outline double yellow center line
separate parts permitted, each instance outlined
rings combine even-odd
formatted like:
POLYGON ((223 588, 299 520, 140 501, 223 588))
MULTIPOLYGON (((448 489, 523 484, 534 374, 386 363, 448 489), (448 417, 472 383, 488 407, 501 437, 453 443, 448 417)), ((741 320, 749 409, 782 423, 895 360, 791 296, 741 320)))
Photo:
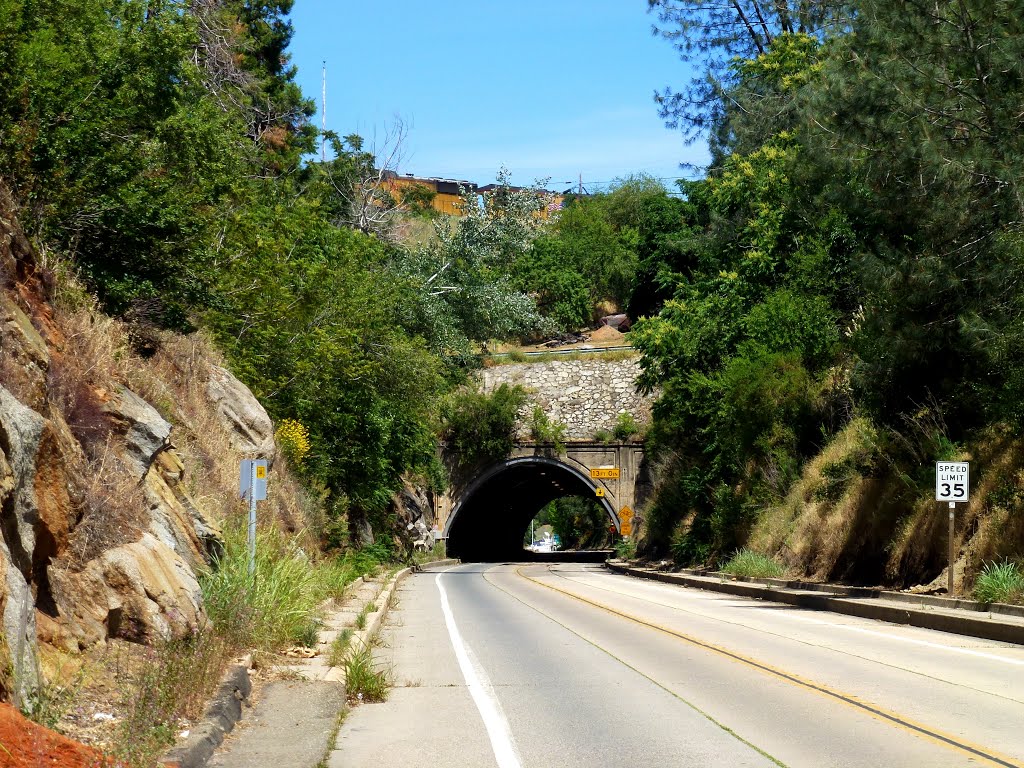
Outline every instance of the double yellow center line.
MULTIPOLYGON (((938 744, 1006 768, 1021 768, 1021 763, 985 747, 969 743, 964 740, 859 699, 851 695, 812 681, 806 680, 783 670, 733 651, 650 621, 560 588, 524 573, 524 566, 516 568, 516 575, 527 581, 619 617, 673 637, 705 650, 715 653, 792 684, 843 703, 938 744)), ((558 578, 565 578, 553 571, 548 566, 548 573, 558 578)))

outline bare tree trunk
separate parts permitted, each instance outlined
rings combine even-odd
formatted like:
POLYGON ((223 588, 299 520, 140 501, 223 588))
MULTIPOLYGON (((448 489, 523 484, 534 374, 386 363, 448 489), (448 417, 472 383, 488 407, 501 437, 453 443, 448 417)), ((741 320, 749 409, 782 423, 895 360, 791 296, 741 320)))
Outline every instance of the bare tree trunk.
POLYGON ((738 0, 732 0, 732 4, 740 20, 747 30, 751 40, 754 44, 760 54, 764 54, 765 48, 759 36, 750 22, 739 3, 738 0))

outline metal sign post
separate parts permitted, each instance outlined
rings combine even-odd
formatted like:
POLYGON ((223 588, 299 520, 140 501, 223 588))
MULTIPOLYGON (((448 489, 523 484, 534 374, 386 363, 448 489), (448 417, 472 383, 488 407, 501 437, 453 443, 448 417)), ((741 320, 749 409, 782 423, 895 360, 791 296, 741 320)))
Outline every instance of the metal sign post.
POLYGON ((248 532, 249 566, 249 575, 252 579, 255 574, 256 526, 256 501, 267 499, 267 460, 243 460, 240 465, 240 495, 244 498, 248 497, 249 507, 248 532))
POLYGON ((956 502, 949 502, 948 542, 948 560, 949 564, 947 578, 947 595, 953 596, 954 592, 954 564, 955 560, 954 541, 955 519, 956 502))
POLYGON ((954 574, 955 552, 954 542, 956 502, 969 502, 970 481, 970 467, 969 462, 936 462, 936 500, 948 502, 949 507, 948 530, 948 557, 947 594, 952 597, 954 593, 954 574))

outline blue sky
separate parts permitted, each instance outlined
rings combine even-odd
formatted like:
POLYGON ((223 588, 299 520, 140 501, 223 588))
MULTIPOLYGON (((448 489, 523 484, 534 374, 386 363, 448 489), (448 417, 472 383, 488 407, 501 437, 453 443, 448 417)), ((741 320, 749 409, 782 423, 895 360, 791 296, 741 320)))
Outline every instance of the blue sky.
POLYGON ((592 187, 635 172, 670 178, 680 177, 679 162, 705 163, 706 146, 685 146, 677 132, 663 127, 651 95, 665 85, 682 86, 689 78, 669 44, 651 35, 645 0, 513 0, 506 2, 455 0, 368 0, 296 0, 292 15, 295 32, 290 50, 304 94, 320 101, 322 60, 328 64, 327 127, 343 135, 356 131, 372 144, 400 119, 408 129, 400 172, 489 183, 502 164, 510 170, 514 184, 549 177, 552 189, 582 174, 584 184, 592 187))

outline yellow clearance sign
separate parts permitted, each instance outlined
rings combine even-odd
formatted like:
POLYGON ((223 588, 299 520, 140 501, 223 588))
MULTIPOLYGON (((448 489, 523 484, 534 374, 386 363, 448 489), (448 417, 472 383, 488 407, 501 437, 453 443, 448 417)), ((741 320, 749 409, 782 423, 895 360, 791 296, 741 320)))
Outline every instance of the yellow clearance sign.
POLYGON ((620 468, 596 468, 590 470, 590 475, 592 479, 596 479, 607 480, 612 479, 616 480, 620 478, 620 468))

